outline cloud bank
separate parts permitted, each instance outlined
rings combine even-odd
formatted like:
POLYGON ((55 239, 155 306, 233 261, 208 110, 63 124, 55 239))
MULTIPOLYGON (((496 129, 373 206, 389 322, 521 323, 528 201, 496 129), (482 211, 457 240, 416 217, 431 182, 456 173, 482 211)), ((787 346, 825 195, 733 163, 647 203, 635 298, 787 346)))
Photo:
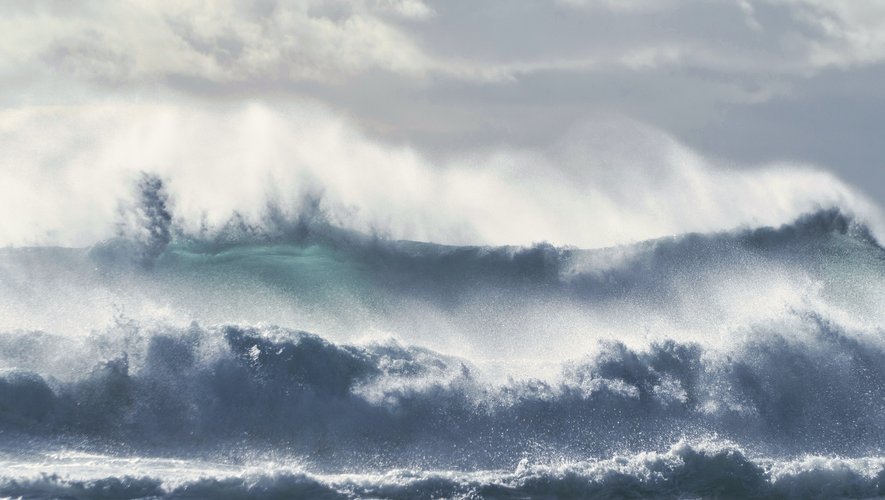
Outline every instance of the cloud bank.
POLYGON ((616 66, 638 70, 660 67, 679 67, 733 74, 810 75, 827 68, 873 64, 885 60, 885 9, 870 3, 797 0, 782 2, 744 0, 735 3, 568 0, 546 3, 490 1, 478 6, 460 2, 425 3, 420 0, 362 0, 354 2, 292 2, 262 1, 247 5, 230 1, 208 2, 192 0, 181 2, 38 2, 5 6, 3 26, 9 45, 3 53, 4 67, 27 63, 78 78, 114 83, 185 79, 217 83, 254 82, 334 81, 377 69, 415 79, 433 75, 473 80, 512 79, 524 74, 553 70, 599 72, 616 66))

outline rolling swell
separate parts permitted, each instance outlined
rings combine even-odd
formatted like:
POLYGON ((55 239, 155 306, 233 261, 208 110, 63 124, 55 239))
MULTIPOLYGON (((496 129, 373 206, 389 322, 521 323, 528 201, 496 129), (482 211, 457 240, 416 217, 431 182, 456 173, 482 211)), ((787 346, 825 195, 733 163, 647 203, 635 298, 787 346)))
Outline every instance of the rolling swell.
MULTIPOLYGON (((269 223, 271 228, 232 229, 208 239, 184 236, 172 251, 165 254, 166 264, 174 264, 191 255, 216 256, 224 255, 233 260, 247 256, 236 251, 285 244, 306 248, 322 248, 338 261, 350 264, 370 276, 376 286, 414 293, 436 293, 440 296, 451 295, 466 288, 481 286, 522 290, 537 289, 547 293, 561 291, 586 297, 603 296, 625 290, 653 287, 690 265, 694 273, 725 264, 731 257, 746 265, 751 257, 783 263, 815 265, 820 262, 823 253, 840 253, 844 257, 868 258, 880 265, 885 261, 885 252, 864 224, 837 209, 828 209, 804 215, 793 222, 776 228, 768 227, 708 234, 692 233, 613 248, 586 250, 540 243, 527 247, 452 246, 404 241, 392 241, 336 228, 318 219, 269 223)), ((100 259, 102 246, 92 251, 100 259)))
POLYGON ((722 344, 750 326, 773 320, 792 310, 810 311, 855 329, 877 329, 885 322, 885 252, 860 223, 839 211, 820 211, 778 228, 746 229, 714 234, 691 234, 609 249, 585 250, 540 244, 530 247, 458 247, 383 239, 341 230, 313 220, 274 230, 232 230, 221 237, 178 236, 147 266, 129 260, 129 246, 116 240, 88 249, 33 248, 0 250, 0 330, 27 329, 58 333, 88 332, 110 323, 121 311, 147 325, 160 314, 177 324, 272 324, 313 331, 339 342, 351 342, 370 333, 472 358, 498 358, 503 362, 534 357, 540 351, 555 362, 591 351, 599 339, 617 338, 636 346, 649 339, 722 344))
POLYGON ((535 304, 573 304, 578 306, 629 302, 668 315, 672 313, 672 299, 708 300, 702 288, 720 288, 732 277, 755 277, 754 287, 769 288, 774 275, 789 280, 811 279, 834 291, 833 296, 852 294, 884 301, 879 284, 885 277, 885 251, 863 224, 834 208, 809 214, 781 227, 748 229, 708 234, 688 234, 613 248, 586 250, 540 243, 529 247, 456 247, 426 243, 387 240, 333 228, 321 221, 301 222, 275 230, 255 229, 245 235, 199 240, 183 238, 158 258, 155 276, 184 277, 191 282, 200 282, 206 274, 221 273, 240 281, 259 280, 266 287, 308 300, 317 290, 329 292, 312 300, 337 303, 336 297, 345 296, 391 315, 402 312, 401 299, 417 300, 448 313, 490 306, 513 309, 535 304))
MULTIPOLYGON (((881 282, 885 277, 885 251, 862 224, 836 209, 814 212, 778 228, 745 229, 714 234, 689 234, 614 248, 585 250, 540 243, 530 247, 459 247, 384 239, 335 228, 319 219, 268 222, 271 227, 241 228, 235 225, 224 233, 210 237, 179 234, 170 244, 166 208, 154 206, 155 193, 140 212, 149 212, 146 242, 115 239, 88 249, 38 248, 0 250, 0 291, 9 309, 43 310, 46 297, 73 306, 94 289, 105 291, 122 304, 131 296, 134 308, 145 302, 186 304, 193 319, 214 323, 230 322, 229 309, 243 310, 243 296, 273 296, 292 304, 302 304, 327 318, 331 309, 343 315, 342 304, 388 316, 410 314, 402 299, 421 302, 446 314, 498 306, 506 310, 535 304, 546 308, 555 302, 579 306, 597 304, 634 305, 671 315, 673 300, 710 301, 703 288, 721 288, 734 278, 754 277, 755 281, 744 284, 765 291, 777 277, 794 281, 793 287, 806 286, 808 278, 833 291, 831 297, 854 295, 871 304, 862 313, 878 314, 883 296, 881 282), (55 299, 60 290, 71 292, 55 299)), ((249 306, 258 311, 255 320, 303 326, 296 319, 275 322, 274 308, 263 308, 262 300, 251 300, 249 306)))

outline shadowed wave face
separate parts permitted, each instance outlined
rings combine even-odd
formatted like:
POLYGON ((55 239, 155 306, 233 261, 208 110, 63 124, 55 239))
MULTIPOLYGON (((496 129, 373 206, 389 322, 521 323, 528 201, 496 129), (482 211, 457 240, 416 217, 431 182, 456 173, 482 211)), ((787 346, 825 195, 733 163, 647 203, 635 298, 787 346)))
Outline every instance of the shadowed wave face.
POLYGON ((459 247, 383 239, 337 228, 315 216, 258 228, 232 222, 225 232, 210 237, 176 233, 161 185, 145 177, 140 200, 118 238, 87 249, 29 248, 0 250, 0 430, 2 434, 0 496, 200 497, 205 496, 417 497, 646 496, 868 497, 885 494, 885 333, 885 252, 866 227, 837 209, 814 212, 782 227, 687 235, 598 250, 555 247, 459 247), (98 465, 86 472, 71 465, 90 458, 98 465))

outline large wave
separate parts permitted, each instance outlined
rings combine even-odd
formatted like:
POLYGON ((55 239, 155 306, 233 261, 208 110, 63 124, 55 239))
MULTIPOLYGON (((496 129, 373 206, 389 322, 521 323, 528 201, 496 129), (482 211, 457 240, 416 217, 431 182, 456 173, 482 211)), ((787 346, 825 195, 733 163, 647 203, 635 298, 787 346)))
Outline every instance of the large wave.
POLYGON ((885 336, 883 330, 885 251, 864 224, 840 210, 819 210, 782 226, 674 236, 627 246, 590 250, 541 244, 527 247, 454 246, 393 240, 340 228, 310 210, 298 218, 272 217, 258 226, 234 218, 223 231, 188 233, 176 229, 162 184, 145 176, 140 199, 115 238, 89 248, 7 248, 0 251, 0 431, 11 472, 0 475, 0 495, 139 497, 143 496, 288 495, 341 497, 522 496, 872 496, 882 494, 885 398, 885 336), (109 467, 127 455, 180 461, 194 473, 181 475, 151 462, 109 467), (73 451, 95 455, 96 469, 70 469, 58 457, 73 451), (243 472, 244 465, 276 463, 272 471, 243 472), (206 459, 221 465, 210 473, 195 472, 206 459))

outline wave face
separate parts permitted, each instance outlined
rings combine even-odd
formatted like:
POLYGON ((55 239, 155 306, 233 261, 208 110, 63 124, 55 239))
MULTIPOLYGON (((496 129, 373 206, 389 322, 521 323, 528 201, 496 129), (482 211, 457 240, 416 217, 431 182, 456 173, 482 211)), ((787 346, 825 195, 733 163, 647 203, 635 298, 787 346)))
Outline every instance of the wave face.
POLYGON ((213 237, 176 233, 159 187, 146 178, 136 222, 146 229, 85 249, 42 247, 0 250, 0 470, 0 496, 139 498, 238 496, 411 498, 416 497, 871 497, 885 494, 885 251, 863 225, 836 209, 812 213, 784 226, 665 238, 623 247, 589 250, 540 244, 530 247, 462 247, 389 240, 337 228, 315 217, 257 228, 235 222, 213 237))

